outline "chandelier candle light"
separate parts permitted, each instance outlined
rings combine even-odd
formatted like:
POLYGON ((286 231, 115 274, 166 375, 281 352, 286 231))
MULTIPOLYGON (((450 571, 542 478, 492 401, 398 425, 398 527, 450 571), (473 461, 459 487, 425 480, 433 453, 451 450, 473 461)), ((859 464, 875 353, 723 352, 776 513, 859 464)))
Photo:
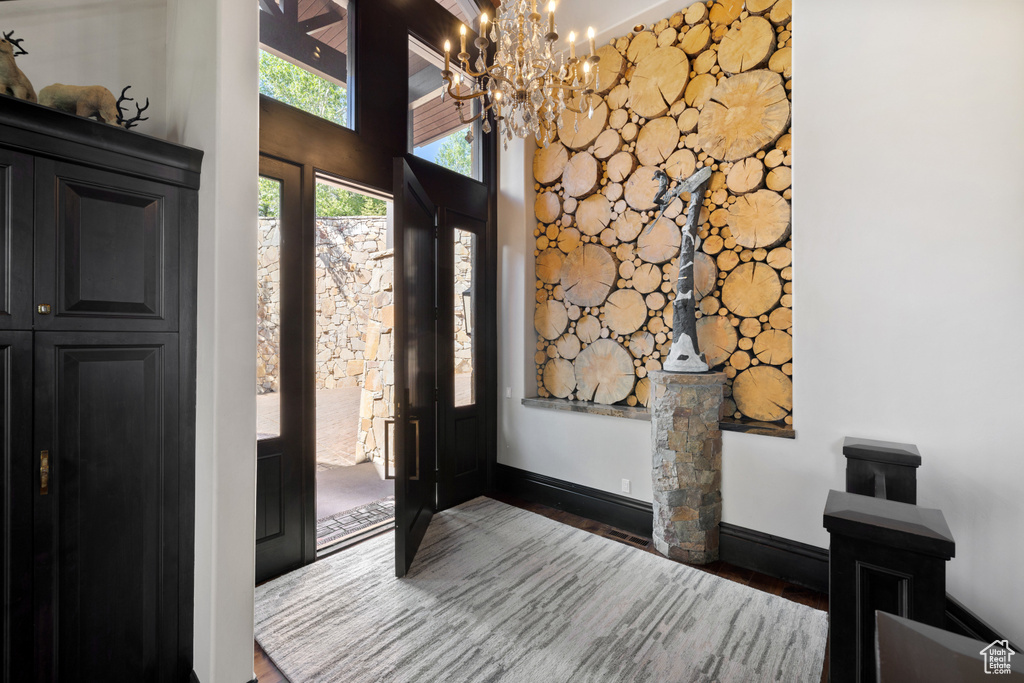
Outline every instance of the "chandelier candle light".
MULTIPOLYGON (((546 34, 537 7, 537 0, 504 0, 496 19, 490 23, 490 38, 497 45, 493 65, 487 67, 485 58, 490 42, 487 37, 488 18, 486 13, 480 16, 480 36, 473 42, 479 52, 472 69, 466 44, 467 30, 464 24, 460 29, 460 51, 457 57, 466 78, 451 71, 450 59, 451 43, 445 40, 445 66, 442 75, 447 84, 447 96, 454 99, 462 124, 482 119, 482 132, 489 133, 492 127, 488 115, 492 117, 506 148, 513 136, 524 138, 532 134, 539 144, 546 146, 553 141, 561 118, 566 110, 578 115, 592 116, 596 103, 595 87, 598 81, 598 61, 593 28, 588 29, 589 55, 581 60, 576 57, 574 32, 569 35, 570 58, 564 61, 561 54, 555 57, 552 50, 558 38, 554 18, 555 2, 549 2, 546 34), (468 119, 463 112, 464 104, 476 100, 481 102, 480 110, 468 119), (469 90, 463 95, 462 86, 464 79, 469 90)), ((472 140, 472 129, 466 139, 472 140)), ((578 131, 578 117, 574 123, 578 131)))

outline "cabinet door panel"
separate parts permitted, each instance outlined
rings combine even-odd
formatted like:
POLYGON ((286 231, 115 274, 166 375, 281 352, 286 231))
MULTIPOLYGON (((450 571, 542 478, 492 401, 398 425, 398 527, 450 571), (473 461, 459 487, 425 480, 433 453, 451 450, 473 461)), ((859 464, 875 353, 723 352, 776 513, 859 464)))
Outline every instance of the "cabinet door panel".
POLYGON ((178 230, 178 192, 177 188, 48 160, 36 161, 35 305, 50 305, 50 314, 35 312, 36 329, 120 329, 166 331, 177 330, 179 237, 178 230))
POLYGON ((0 329, 31 329, 32 319, 32 188, 33 158, 0 147, 0 329))
POLYGON ((0 565, 3 569, 3 599, 8 611, 5 619, 0 621, 0 681, 30 680, 32 643, 31 618, 32 555, 31 550, 32 536, 31 517, 34 474, 31 437, 32 345, 31 333, 26 331, 0 331, 0 453, 3 459, 0 469, 0 525, 4 530, 3 543, 0 547, 0 565))
POLYGON ((57 679, 176 681, 178 558, 178 352, 175 334, 40 333, 36 335, 36 450, 50 451, 50 493, 36 496, 35 552, 36 562, 36 678, 43 682, 57 679))

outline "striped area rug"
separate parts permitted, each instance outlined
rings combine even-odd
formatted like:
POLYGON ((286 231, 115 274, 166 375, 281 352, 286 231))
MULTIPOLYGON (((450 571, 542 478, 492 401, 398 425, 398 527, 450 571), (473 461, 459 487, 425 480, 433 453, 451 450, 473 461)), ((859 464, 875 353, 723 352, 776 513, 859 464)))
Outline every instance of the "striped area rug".
POLYGON ((408 577, 394 578, 394 535, 386 534, 256 588, 256 639, 293 683, 332 682, 482 682, 532 683, 648 681, 654 683, 789 681, 820 681, 826 641, 826 613, 706 573, 487 498, 479 498, 434 516, 408 577))

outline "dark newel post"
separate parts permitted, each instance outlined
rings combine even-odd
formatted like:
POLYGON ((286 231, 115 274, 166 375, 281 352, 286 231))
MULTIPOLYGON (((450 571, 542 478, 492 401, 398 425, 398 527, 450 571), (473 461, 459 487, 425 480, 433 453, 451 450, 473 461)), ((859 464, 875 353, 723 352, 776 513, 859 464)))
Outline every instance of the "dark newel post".
POLYGON ((955 544, 941 511, 916 506, 916 471, 922 460, 916 445, 850 437, 845 437, 842 450, 847 459, 846 492, 829 491, 823 521, 830 534, 830 670, 832 683, 876 681, 875 613, 887 612, 940 628, 945 627, 945 563, 954 556, 955 544))
POLYGON ((921 455, 915 445, 852 437, 844 437, 843 452, 847 459, 846 472, 846 492, 872 496, 916 505, 916 470, 921 464, 921 455))
POLYGON ((946 562, 954 556, 955 542, 940 510, 869 496, 832 490, 828 495, 822 523, 830 534, 830 588, 829 592, 830 650, 830 683, 868 683, 876 680, 874 618, 875 611, 880 610, 940 628, 945 627, 946 586, 945 581, 946 562))

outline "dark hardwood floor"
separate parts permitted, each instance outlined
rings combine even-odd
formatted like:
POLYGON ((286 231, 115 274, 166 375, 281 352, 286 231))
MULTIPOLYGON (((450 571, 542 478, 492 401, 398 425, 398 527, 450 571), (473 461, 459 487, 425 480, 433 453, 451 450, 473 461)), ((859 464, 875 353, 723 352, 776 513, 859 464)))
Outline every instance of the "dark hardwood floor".
POLYGON ((288 678, 283 675, 266 653, 258 642, 254 641, 254 672, 258 683, 290 683, 288 678))
MULTIPOLYGON (((828 611, 828 595, 749 570, 740 568, 719 561, 708 565, 694 567, 734 582, 742 584, 824 611, 828 611)), ((650 537, 643 537, 567 512, 504 494, 495 493, 490 496, 496 500, 521 508, 588 532, 661 556, 654 548, 650 537)), ((289 683, 283 673, 277 668, 258 642, 254 642, 254 669, 259 683, 289 683)), ((827 683, 829 667, 827 650, 821 681, 827 683)))

